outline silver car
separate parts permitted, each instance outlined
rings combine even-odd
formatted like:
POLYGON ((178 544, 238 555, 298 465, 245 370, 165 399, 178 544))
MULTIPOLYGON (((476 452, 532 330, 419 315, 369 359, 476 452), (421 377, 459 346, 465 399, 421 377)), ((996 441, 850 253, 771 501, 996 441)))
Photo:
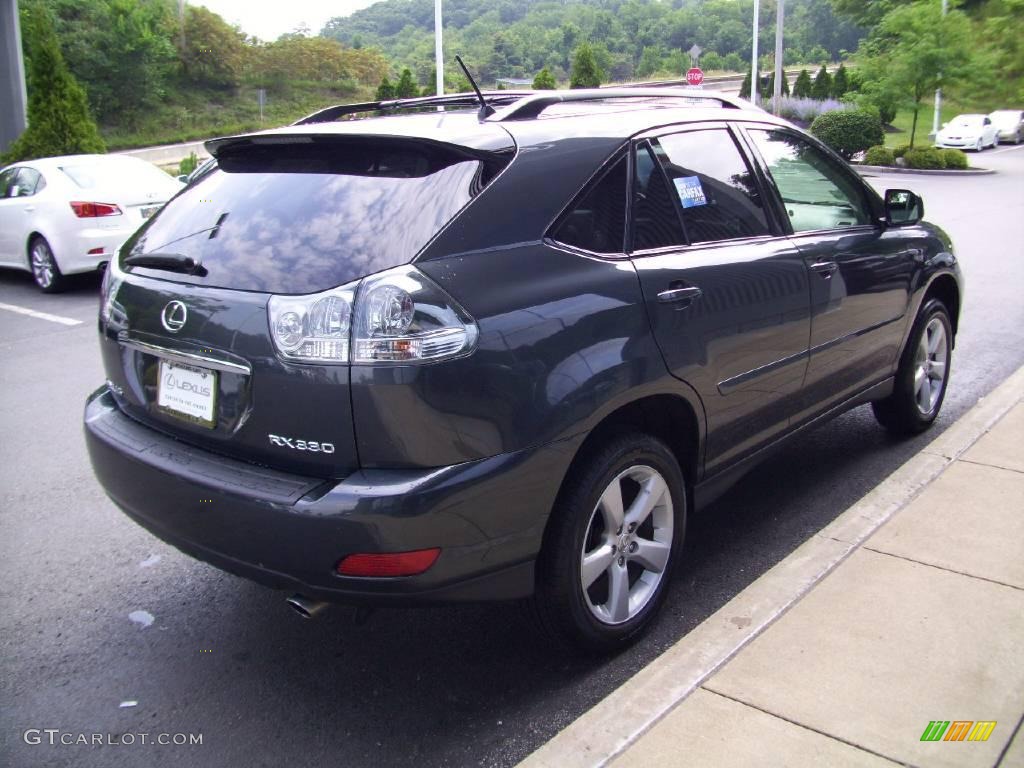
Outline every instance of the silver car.
POLYGON ((997 142, 1011 142, 1019 145, 1024 137, 1024 110, 998 110, 991 113, 989 117, 997 130, 997 142))

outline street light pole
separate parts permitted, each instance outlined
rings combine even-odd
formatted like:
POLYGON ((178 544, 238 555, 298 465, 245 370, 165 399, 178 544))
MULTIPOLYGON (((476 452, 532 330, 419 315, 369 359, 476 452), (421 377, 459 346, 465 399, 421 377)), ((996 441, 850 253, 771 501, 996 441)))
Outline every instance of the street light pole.
POLYGON ((751 81, 750 98, 751 102, 756 106, 759 87, 758 60, 759 7, 759 0, 754 0, 752 35, 751 81))
POLYGON ((783 64, 783 36, 784 14, 784 0, 778 0, 775 47, 775 64, 773 82, 773 111, 775 115, 780 115, 782 83, 782 77, 784 77, 783 64))
MULTIPOLYGON (((939 130, 941 115, 941 110, 942 92, 941 87, 936 88, 933 121, 932 136, 935 137, 939 130)), ((942 0, 942 13, 944 18, 948 11, 948 0, 942 0)), ((941 71, 939 77, 941 83, 941 71)))
POLYGON ((435 0, 435 56, 436 78, 436 95, 441 96, 444 94, 443 53, 442 37, 443 33, 442 20, 442 0, 435 0))

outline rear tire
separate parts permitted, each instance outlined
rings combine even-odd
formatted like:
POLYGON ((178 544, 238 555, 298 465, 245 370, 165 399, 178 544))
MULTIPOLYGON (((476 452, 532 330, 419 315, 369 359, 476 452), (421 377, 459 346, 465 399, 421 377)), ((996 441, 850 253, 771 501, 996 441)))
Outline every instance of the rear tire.
POLYGON ((922 432, 931 426, 940 411, 946 393, 950 371, 953 334, 948 311, 941 301, 932 298, 919 312, 896 373, 893 393, 887 398, 872 403, 874 413, 878 421, 890 432, 899 436, 910 436, 922 432))
POLYGON ((570 473, 556 502, 537 566, 538 584, 531 604, 542 630, 561 647, 602 653, 613 651, 630 643, 650 624, 662 602, 683 544, 687 513, 685 479, 673 454, 661 440, 639 433, 618 434, 588 454, 570 473))
POLYGON ((30 241, 29 252, 29 266, 34 282, 43 293, 57 293, 63 291, 66 287, 67 282, 60 270, 52 250, 45 238, 37 236, 30 241))

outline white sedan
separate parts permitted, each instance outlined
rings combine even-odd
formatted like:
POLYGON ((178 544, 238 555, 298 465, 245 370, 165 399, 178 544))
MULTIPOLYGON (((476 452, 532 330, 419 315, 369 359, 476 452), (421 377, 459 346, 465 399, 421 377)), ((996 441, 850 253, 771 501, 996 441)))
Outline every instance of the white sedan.
POLYGON ((134 231, 181 188, 182 184, 150 163, 125 155, 76 155, 19 162, 0 170, 0 267, 10 267, 30 271, 38 287, 45 292, 56 292, 63 289, 66 275, 96 270, 104 266, 134 231))
POLYGON ((995 147, 998 143, 998 130, 989 117, 981 114, 964 114, 956 117, 951 121, 945 124, 936 137, 936 146, 942 148, 952 148, 980 151, 987 147, 995 147))

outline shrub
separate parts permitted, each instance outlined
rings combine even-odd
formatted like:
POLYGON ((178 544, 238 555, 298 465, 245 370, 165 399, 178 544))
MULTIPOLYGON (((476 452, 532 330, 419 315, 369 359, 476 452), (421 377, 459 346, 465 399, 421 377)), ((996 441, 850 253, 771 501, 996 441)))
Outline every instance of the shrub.
POLYGON ((535 77, 531 87, 536 90, 553 90, 557 89, 557 83, 551 72, 545 66, 535 77))
POLYGON ((810 74, 807 69, 802 69, 799 74, 794 84, 792 96, 799 98, 811 98, 812 84, 810 74))
POLYGON ((832 94, 833 98, 840 99, 849 91, 849 85, 848 74, 844 64, 841 63, 833 78, 832 87, 832 94))
POLYGON ((195 152, 193 152, 179 162, 178 175, 188 176, 198 167, 199 163, 198 158, 195 152))
POLYGON ((829 98, 832 92, 832 77, 828 72, 825 65, 822 65, 814 79, 812 86, 811 97, 822 100, 829 98))
POLYGON ((910 148, 910 146, 906 144, 902 145, 898 145, 893 149, 893 153, 895 158, 903 158, 907 152, 910 148))
POLYGON ((908 168, 938 170, 945 168, 945 163, 943 155, 941 151, 935 148, 929 147, 922 147, 918 148, 909 149, 904 156, 908 168))
POLYGON ((966 154, 962 150, 948 148, 950 149, 941 149, 941 154, 944 161, 944 167, 948 169, 962 170, 968 168, 968 159, 966 154))
POLYGON ((892 149, 883 146, 877 145, 869 148, 865 154, 864 163, 868 165, 881 166, 892 166, 896 160, 892 149))
POLYGON ((881 122, 877 116, 860 110, 838 110, 819 115, 813 122, 810 129, 812 133, 848 160, 855 154, 866 150, 870 147, 883 143, 884 135, 881 122))

